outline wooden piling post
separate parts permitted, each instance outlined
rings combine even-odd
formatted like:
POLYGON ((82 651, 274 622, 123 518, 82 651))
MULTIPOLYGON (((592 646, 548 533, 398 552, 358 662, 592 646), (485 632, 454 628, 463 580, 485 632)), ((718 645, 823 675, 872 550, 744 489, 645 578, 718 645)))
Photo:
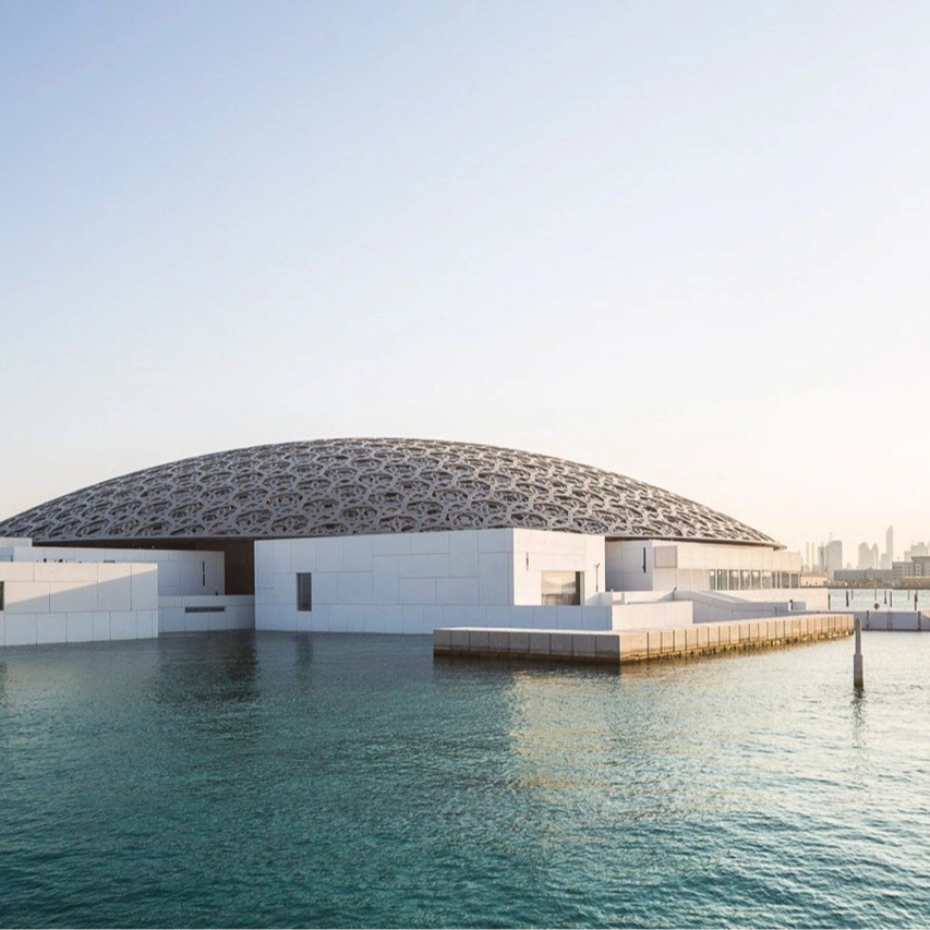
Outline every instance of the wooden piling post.
POLYGON ((864 685, 863 664, 863 658, 861 650, 861 621, 857 616, 854 623, 855 641, 855 649, 853 667, 854 688, 859 689, 863 689, 864 685))

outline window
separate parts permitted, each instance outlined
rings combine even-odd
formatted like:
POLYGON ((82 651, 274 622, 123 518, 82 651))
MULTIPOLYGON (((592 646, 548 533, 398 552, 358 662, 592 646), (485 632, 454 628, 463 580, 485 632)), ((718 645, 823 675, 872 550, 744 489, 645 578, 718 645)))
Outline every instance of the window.
POLYGON ((761 574, 760 570, 751 570, 750 574, 751 576, 751 589, 756 590, 761 589, 761 574))
POLYGON ((297 583, 297 611, 312 611, 312 573, 299 573, 296 575, 297 583))
POLYGON ((0 611, 4 611, 4 582, 0 580, 0 611))
POLYGON ((566 606, 581 605, 581 572, 563 571, 543 571, 541 575, 541 604, 549 606, 566 606))

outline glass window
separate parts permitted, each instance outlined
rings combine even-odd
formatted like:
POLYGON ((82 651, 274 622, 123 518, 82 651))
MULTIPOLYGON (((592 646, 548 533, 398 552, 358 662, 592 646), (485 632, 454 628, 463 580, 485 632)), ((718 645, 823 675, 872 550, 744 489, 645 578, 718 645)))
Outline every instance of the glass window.
POLYGON ((772 573, 769 571, 763 571, 761 576, 762 578, 762 588, 767 590, 772 588, 772 573))
POLYGON ((709 590, 714 591, 717 589, 716 572, 713 570, 709 570, 709 590))
POLYGON ((297 579, 297 611, 312 611, 312 573, 298 573, 296 577, 297 579))
POLYGON ((751 587, 753 590, 757 590, 761 589, 761 572, 758 570, 751 570, 751 587))
POLYGON ((563 571, 543 571, 541 575, 541 604, 548 606, 568 606, 581 605, 581 572, 563 571))
POLYGON ((740 586, 739 570, 729 570, 729 590, 734 591, 739 590, 740 586))
POLYGON ((720 569, 716 570, 717 590, 725 591, 728 590, 728 574, 726 570, 720 569))
POLYGON ((800 587, 799 580, 799 574, 790 574, 790 588, 796 588, 800 587))
POLYGON ((747 570, 740 570, 740 590, 750 590, 750 572, 747 570))

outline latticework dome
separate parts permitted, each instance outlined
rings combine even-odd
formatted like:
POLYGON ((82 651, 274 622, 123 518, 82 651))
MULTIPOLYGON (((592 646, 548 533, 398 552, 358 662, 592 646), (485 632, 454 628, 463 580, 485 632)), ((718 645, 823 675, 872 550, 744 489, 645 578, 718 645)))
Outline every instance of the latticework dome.
POLYGON ((490 446, 430 440, 382 439, 337 439, 267 445, 205 455, 143 470, 76 491, 0 522, 0 536, 31 536, 37 543, 148 540, 175 538, 260 538, 347 535, 515 527, 598 534, 614 537, 779 545, 769 537, 725 515, 661 489, 610 472, 556 458, 490 446))

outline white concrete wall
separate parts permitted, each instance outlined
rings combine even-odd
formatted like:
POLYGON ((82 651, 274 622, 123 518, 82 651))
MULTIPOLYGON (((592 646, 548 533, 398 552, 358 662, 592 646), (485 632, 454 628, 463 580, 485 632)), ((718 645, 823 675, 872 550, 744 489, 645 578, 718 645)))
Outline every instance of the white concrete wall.
POLYGON ((583 576, 581 598, 583 603, 596 603, 596 596, 605 589, 605 545, 603 536, 523 529, 513 529, 513 556, 511 566, 513 581, 513 605, 541 605, 541 574, 546 571, 581 571, 583 576))
POLYGON ((3 609, 0 613, 0 645, 6 646, 148 638, 158 636, 157 565, 135 563, 101 564, 25 562, 0 562, 0 580, 3 584, 3 609))
POLYGON ((538 575, 546 564, 562 570, 581 570, 594 587, 596 562, 603 570, 602 539, 599 547, 589 536, 500 529, 266 541, 255 543, 255 629, 409 633, 431 633, 434 627, 467 623, 494 626, 512 625, 514 613, 516 564, 520 563, 520 607, 538 607, 528 614, 550 629, 568 623, 571 628, 609 628, 609 611, 598 607, 587 615, 582 607, 539 607, 538 575), (300 572, 312 572, 312 611, 296 611, 296 575, 300 572), (566 540, 551 540, 546 537, 570 537, 566 540))
POLYGON ((225 630, 254 629, 254 598, 250 595, 227 595, 218 597, 214 596, 159 597, 159 633, 206 632, 225 630))
MULTIPOLYGON (((721 569, 745 571, 776 571, 799 574, 802 560, 799 553, 765 547, 702 543, 675 543, 645 540, 607 542, 605 550, 607 564, 606 577, 608 590, 625 591, 686 589, 691 590, 709 590, 708 571, 721 569), (643 570, 645 552, 646 571, 643 570)), ((766 589, 783 591, 788 589, 766 589)))
POLYGON ((13 547, 13 562, 33 562, 97 563, 110 562, 157 563, 159 595, 173 597, 225 593, 225 558, 223 552, 209 551, 101 548, 32 546, 26 545, 13 547))
POLYGON ((679 628, 693 623, 693 605, 689 602, 666 599, 650 603, 635 603, 623 605, 616 605, 611 608, 611 628, 615 630, 664 629, 679 628))

